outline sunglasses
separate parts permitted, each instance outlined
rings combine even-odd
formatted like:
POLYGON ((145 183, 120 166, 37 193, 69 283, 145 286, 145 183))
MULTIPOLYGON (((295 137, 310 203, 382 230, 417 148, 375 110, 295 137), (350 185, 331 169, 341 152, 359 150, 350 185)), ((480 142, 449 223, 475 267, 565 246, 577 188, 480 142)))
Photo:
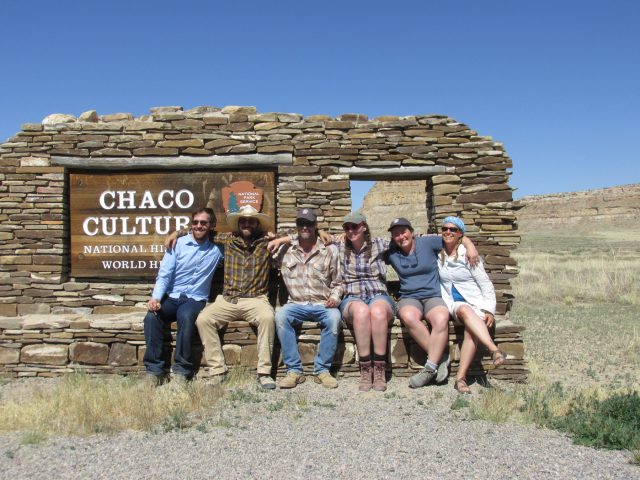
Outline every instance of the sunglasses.
POLYGON ((359 224, 348 223, 343 225, 343 229, 346 231, 353 230, 357 230, 360 226, 360 224, 359 224))
POLYGON ((460 229, 456 227, 442 227, 441 230, 443 232, 449 232, 456 233, 460 231, 460 229))
POLYGON ((299 227, 310 227, 314 226, 314 222, 309 221, 305 220, 296 220, 296 226, 299 227))
POLYGON ((205 226, 209 224, 209 221, 199 220, 193 220, 192 223, 194 226, 201 225, 205 226))

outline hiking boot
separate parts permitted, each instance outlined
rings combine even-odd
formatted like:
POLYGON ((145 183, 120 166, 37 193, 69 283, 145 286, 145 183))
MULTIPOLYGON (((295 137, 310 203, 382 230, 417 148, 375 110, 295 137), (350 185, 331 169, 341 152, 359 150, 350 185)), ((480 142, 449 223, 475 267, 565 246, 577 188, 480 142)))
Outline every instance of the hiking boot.
POLYGON ((436 376, 437 371, 425 365, 421 371, 410 378, 409 387, 412 388, 419 388, 424 386, 431 382, 436 376))
POLYGON ((276 384, 274 380, 268 375, 258 375, 257 379, 258 383, 263 389, 268 390, 272 390, 276 388, 276 384))
POLYGON ((360 372, 360 382, 358 387, 359 391, 364 392, 369 391, 372 387, 372 380, 373 370, 371 361, 367 362, 359 362, 360 372))
POLYGON ((437 384, 444 382, 447 378, 449 374, 449 370, 450 358, 448 353, 445 353, 442 358, 439 364, 438 363, 437 373, 435 381, 437 384))
POLYGON ((386 377, 386 361, 373 361, 373 390, 381 392, 387 390, 386 377))
POLYGON ((292 371, 288 371, 285 377, 280 380, 279 385, 280 389, 288 389, 296 387, 297 385, 305 382, 306 378, 304 374, 299 372, 292 371))
POLYGON ((325 371, 318 374, 313 377, 315 382, 321 385, 326 388, 337 388, 338 384, 337 380, 327 371, 325 371))

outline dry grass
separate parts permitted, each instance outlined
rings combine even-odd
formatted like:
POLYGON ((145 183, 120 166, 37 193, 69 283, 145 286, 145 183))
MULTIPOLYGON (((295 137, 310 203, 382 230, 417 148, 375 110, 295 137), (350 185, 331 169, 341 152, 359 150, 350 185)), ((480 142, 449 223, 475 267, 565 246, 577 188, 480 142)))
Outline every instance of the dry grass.
POLYGON ((512 315, 514 322, 527 326, 524 336, 528 359, 534 368, 538 369, 547 381, 587 387, 598 386, 615 389, 626 388, 638 388, 640 381, 640 327, 638 308, 640 301, 640 231, 625 230, 623 236, 614 227, 599 231, 579 232, 545 231, 525 236, 516 256, 522 272, 513 284, 516 301, 512 315))
POLYGON ((564 233, 553 236, 553 232, 540 232, 523 237, 522 246, 513 254, 520 264, 520 274, 514 282, 514 292, 518 301, 526 305, 549 303, 565 303, 569 305, 586 302, 611 303, 631 305, 640 305, 640 231, 635 237, 630 231, 623 237, 612 239, 608 238, 611 232, 607 230, 606 235, 590 234, 579 234, 577 238, 569 237, 564 233))
POLYGON ((68 375, 51 387, 25 390, 20 397, 5 398, 0 405, 0 431, 22 431, 27 432, 22 442, 35 443, 49 435, 88 435, 98 433, 110 433, 125 430, 154 431, 161 429, 168 431, 193 426, 210 418, 225 397, 226 387, 235 387, 247 384, 248 376, 245 371, 234 371, 223 387, 210 385, 197 381, 191 383, 186 387, 170 384, 155 389, 138 378, 110 376, 93 377, 79 373, 68 375))
MULTIPOLYGON (((548 425, 555 419, 562 418, 577 405, 590 401, 600 401, 617 394, 629 393, 640 389, 640 326, 638 308, 640 301, 640 231, 610 228, 601 231, 577 232, 558 231, 534 232, 524 236, 522 244, 515 256, 519 263, 520 274, 514 283, 515 305, 511 315, 513 322, 527 326, 524 335, 527 357, 532 374, 527 385, 505 385, 487 390, 472 399, 469 409, 473 417, 496 422, 510 421, 548 425)), ((632 452, 632 461, 640 461, 640 452, 632 452)))

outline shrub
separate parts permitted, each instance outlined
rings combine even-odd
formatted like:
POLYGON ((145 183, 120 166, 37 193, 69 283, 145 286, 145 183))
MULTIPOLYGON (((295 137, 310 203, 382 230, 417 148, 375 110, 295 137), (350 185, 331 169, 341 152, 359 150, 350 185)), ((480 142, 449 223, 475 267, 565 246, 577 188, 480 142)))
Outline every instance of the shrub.
POLYGON ((576 443, 599 448, 636 450, 640 448, 640 395, 636 392, 624 394, 618 394, 604 400, 588 399, 577 401, 575 406, 569 414, 552 420, 551 424, 556 428, 573 434, 576 443))

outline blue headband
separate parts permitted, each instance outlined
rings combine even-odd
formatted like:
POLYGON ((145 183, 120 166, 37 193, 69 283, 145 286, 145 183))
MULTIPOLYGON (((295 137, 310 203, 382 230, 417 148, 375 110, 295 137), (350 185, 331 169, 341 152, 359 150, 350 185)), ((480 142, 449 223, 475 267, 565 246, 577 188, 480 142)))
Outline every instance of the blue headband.
POLYGON ((451 223, 455 225, 460 229, 462 233, 465 233, 466 229, 464 222, 458 217, 454 216, 449 216, 445 218, 444 217, 442 224, 451 223))

